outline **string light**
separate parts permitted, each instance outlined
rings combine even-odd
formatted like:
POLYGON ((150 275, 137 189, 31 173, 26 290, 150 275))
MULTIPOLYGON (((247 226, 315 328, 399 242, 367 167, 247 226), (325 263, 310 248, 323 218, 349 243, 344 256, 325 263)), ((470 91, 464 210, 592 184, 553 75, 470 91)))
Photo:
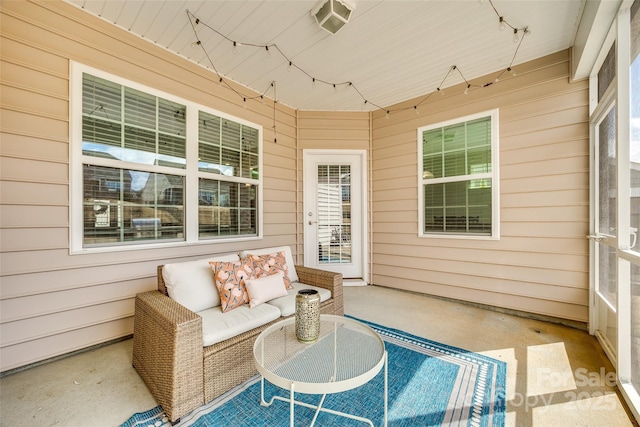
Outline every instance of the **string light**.
MULTIPOLYGON (((363 100, 362 107, 363 112, 369 106, 385 111, 385 115, 388 120, 392 111, 400 111, 412 107, 406 107, 395 110, 385 109, 367 99, 352 82, 330 82, 316 78, 298 66, 282 52, 277 45, 263 45, 243 43, 231 39, 220 32, 204 23, 187 9, 187 13, 197 40, 192 43, 194 47, 200 46, 207 57, 212 67, 219 77, 218 86, 224 84, 229 89, 235 92, 242 98, 245 108, 247 108, 247 100, 261 98, 263 105, 265 100, 264 96, 269 89, 273 88, 275 98, 275 82, 271 83, 270 87, 260 95, 248 97, 242 94, 230 84, 226 82, 216 68, 197 35, 195 26, 201 24, 221 36, 232 44, 232 52, 236 54, 239 46, 244 45, 256 48, 265 48, 267 58, 271 58, 271 53, 273 49, 283 57, 288 62, 288 71, 291 71, 294 67, 312 80, 312 88, 316 88, 318 82, 334 87, 334 93, 337 93, 339 85, 346 85, 354 90, 363 100)), ((440 95, 444 97, 444 89, 443 85, 453 70, 457 70, 462 77, 466 85, 464 92, 466 96, 472 87, 483 88, 499 82, 501 75, 508 72, 512 76, 517 76, 512 67, 520 47, 525 37, 531 35, 531 30, 527 27, 518 28, 510 24, 497 10, 492 0, 487 0, 498 18, 500 30, 504 30, 507 26, 513 29, 513 41, 518 44, 509 66, 505 69, 492 81, 484 84, 475 85, 469 84, 455 64, 451 67, 436 90, 440 95)), ((431 92, 413 107, 416 114, 419 114, 418 106, 427 101, 434 92, 431 92)), ((276 142, 275 130, 275 99, 274 101, 274 142, 276 142)), ((482 4, 486 0, 478 0, 482 4)))

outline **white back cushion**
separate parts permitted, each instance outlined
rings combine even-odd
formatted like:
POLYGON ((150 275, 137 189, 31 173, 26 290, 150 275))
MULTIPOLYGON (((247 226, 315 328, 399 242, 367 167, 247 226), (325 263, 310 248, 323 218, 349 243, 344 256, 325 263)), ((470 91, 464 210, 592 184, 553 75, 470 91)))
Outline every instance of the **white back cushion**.
POLYGON ((174 263, 164 265, 162 271, 163 278, 169 295, 172 299, 194 312, 197 312, 220 305, 220 297, 213 278, 213 273, 209 264, 210 261, 234 262, 240 259, 237 254, 230 254, 200 260, 174 263))
POLYGON ((242 251, 239 256, 243 258, 251 254, 256 255, 265 255, 279 252, 283 251, 285 255, 285 259, 287 266, 288 270, 289 278, 291 282, 297 282, 299 279, 297 273, 295 269, 295 263, 294 263, 291 250, 289 246, 281 246, 277 247, 274 247, 242 251))

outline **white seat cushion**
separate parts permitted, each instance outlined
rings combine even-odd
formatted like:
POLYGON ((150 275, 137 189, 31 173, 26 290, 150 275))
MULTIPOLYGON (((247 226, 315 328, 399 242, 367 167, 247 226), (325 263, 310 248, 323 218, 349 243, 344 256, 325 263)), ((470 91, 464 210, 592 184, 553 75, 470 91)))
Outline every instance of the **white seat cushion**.
POLYGON ((295 314, 295 298, 299 290, 306 289, 312 289, 317 291, 320 295, 321 303, 331 298, 331 291, 323 288, 308 285, 297 282, 292 283, 294 290, 289 290, 287 296, 279 297, 261 305, 272 305, 278 308, 284 318, 285 317, 295 314))
POLYGON ((281 246, 277 247, 273 247, 250 250, 241 251, 239 256, 243 258, 251 254, 256 255, 265 255, 280 252, 280 251, 284 252, 289 278, 291 282, 297 282, 299 279, 297 273, 295 269, 295 263, 294 263, 291 250, 289 246, 281 246))
POLYGON ((220 297, 213 278, 213 274, 209 262, 214 261, 232 262, 240 260, 238 254, 228 254, 194 261, 190 261, 167 264, 163 266, 162 273, 168 294, 175 301, 194 312, 197 312, 220 305, 220 297))
POLYGON ((280 310, 275 306, 267 304, 262 304, 250 309, 248 305, 243 305, 227 312, 223 313, 219 307, 215 307, 196 313, 202 317, 203 337, 203 344, 205 347, 228 339, 277 319, 281 316, 280 310))

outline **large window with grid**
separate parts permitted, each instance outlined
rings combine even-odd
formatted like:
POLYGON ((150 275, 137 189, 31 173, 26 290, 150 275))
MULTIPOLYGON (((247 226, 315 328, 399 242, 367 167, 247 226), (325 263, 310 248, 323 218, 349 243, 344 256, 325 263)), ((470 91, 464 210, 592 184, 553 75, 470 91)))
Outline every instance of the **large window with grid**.
POLYGON ((258 126, 165 93, 77 64, 72 65, 72 161, 72 250, 126 247, 136 244, 188 243, 214 239, 231 239, 260 237, 259 205, 261 184, 260 170, 262 129, 258 126))
POLYGON ((419 235, 441 237, 498 238, 499 232, 498 211, 499 213, 498 166, 497 110, 446 122, 418 128, 419 219, 419 235))

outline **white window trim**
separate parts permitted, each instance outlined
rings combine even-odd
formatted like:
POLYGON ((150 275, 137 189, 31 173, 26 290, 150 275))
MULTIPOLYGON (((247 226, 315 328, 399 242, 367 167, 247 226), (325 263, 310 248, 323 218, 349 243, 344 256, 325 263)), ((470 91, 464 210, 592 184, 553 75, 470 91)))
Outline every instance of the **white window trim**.
MULTIPOLYGON (((500 196, 499 163, 499 109, 494 109, 462 117, 421 127, 417 129, 417 143, 418 163, 417 167, 418 191, 418 237, 445 239, 486 240, 500 240, 500 196), (481 118, 491 116, 491 150, 492 172, 481 175, 476 175, 479 179, 484 178, 492 178, 492 227, 490 235, 474 235, 439 233, 424 233, 424 205, 423 178, 422 179, 423 169, 422 136, 423 132, 436 128, 444 127, 474 120, 481 118)), ((455 179, 447 178, 431 179, 432 183, 448 182, 453 180, 457 181, 461 177, 455 177, 455 179)))
MULTIPOLYGON (((70 254, 100 253, 187 246, 259 240, 263 238, 263 127, 257 124, 171 94, 109 73, 74 61, 70 61, 70 100, 69 104, 70 152, 69 218, 70 222, 69 236, 70 254), (182 169, 133 163, 95 157, 91 157, 91 163, 96 165, 156 172, 161 171, 175 175, 185 175, 185 238, 181 241, 154 241, 147 243, 122 244, 106 246, 83 247, 83 162, 85 158, 82 152, 82 77, 84 72, 97 77, 184 105, 187 113, 186 168, 182 169), (219 179, 219 175, 198 170, 198 111, 215 115, 258 130, 258 140, 259 172, 257 202, 257 234, 252 236, 227 236, 219 238, 210 238, 198 239, 198 178, 219 179), (196 123, 189 128, 188 123, 196 123)), ((225 177, 226 181, 255 183, 255 180, 237 177, 225 177)))

